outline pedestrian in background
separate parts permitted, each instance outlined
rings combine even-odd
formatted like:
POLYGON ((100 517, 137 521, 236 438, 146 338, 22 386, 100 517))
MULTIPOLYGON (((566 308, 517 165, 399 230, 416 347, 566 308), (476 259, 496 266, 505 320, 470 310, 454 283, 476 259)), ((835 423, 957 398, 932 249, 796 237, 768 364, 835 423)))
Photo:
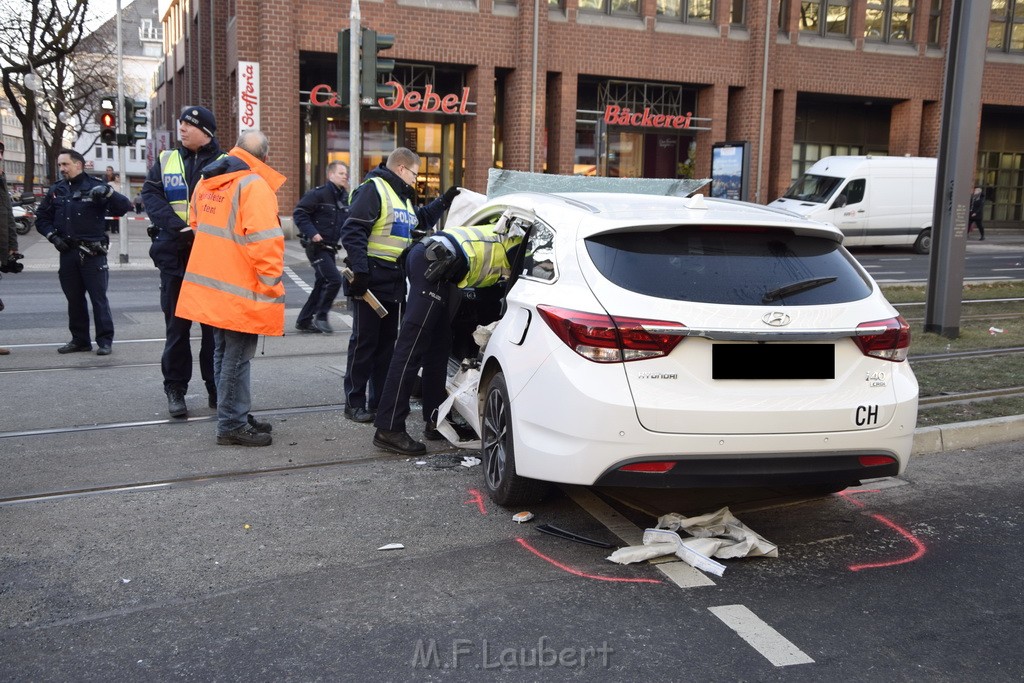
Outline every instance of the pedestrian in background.
POLYGON ((327 183, 311 190, 302 197, 293 212, 293 220, 300 233, 300 238, 315 273, 314 286, 296 321, 296 330, 309 333, 333 333, 328 314, 342 285, 342 277, 336 265, 336 256, 339 244, 341 228, 348 216, 348 169, 342 161, 333 161, 327 165, 327 183))
MULTIPOLYGON (((191 343, 192 321, 176 316, 175 311, 194 236, 188 225, 190 200, 199 181, 203 167, 224 155, 215 137, 216 125, 212 112, 201 106, 187 106, 180 113, 178 130, 181 143, 176 149, 161 152, 158 163, 152 167, 142 189, 141 198, 156 234, 149 253, 160 274, 160 303, 165 322, 165 343, 161 359, 164 391, 167 397, 169 414, 173 417, 184 417, 188 414, 185 399, 193 370, 193 357, 191 343)), ((217 395, 213 363, 214 346, 213 329, 207 325, 200 324, 201 338, 199 357, 200 374, 206 386, 209 408, 217 408, 217 395)))
POLYGON ((969 214, 969 232, 971 227, 977 227, 980 237, 980 241, 984 240, 983 214, 984 208, 984 195, 981 187, 975 187, 971 199, 969 214))
POLYGON ((269 148, 268 140, 260 130, 245 130, 227 156, 205 167, 190 210, 190 225, 196 233, 175 315, 213 326, 216 343, 214 362, 218 396, 217 443, 221 445, 266 446, 272 443, 270 424, 256 421, 251 414, 251 381, 250 362, 255 354, 258 335, 284 335, 284 238, 279 218, 276 192, 286 178, 266 164, 269 148))
POLYGON ((406 423, 410 410, 409 400, 417 372, 422 365, 422 414, 426 427, 424 435, 430 441, 444 438, 436 428, 436 411, 445 398, 445 376, 452 343, 450 321, 464 287, 489 287, 510 274, 510 252, 521 243, 524 232, 510 216, 501 218, 495 225, 447 228, 414 244, 407 255, 407 270, 410 286, 409 300, 374 422, 376 429, 372 443, 380 448, 406 455, 417 455, 426 452, 426 446, 408 435, 406 423))
POLYGON ((346 262, 353 272, 353 280, 344 284, 346 295, 353 298, 352 333, 349 341, 346 373, 344 381, 345 402, 344 415, 355 422, 372 423, 390 363, 406 293, 405 275, 398 262, 399 257, 410 244, 413 230, 429 230, 438 222, 460 190, 454 186, 425 206, 417 208, 415 185, 420 165, 419 155, 404 147, 398 147, 390 154, 386 162, 371 170, 362 184, 353 193, 349 216, 342 229, 341 240, 346 253, 346 262), (370 290, 387 310, 389 314, 382 319, 361 297, 370 290))
POLYGON ((107 257, 109 239, 106 234, 106 216, 121 217, 133 208, 130 200, 114 190, 103 181, 84 173, 85 158, 74 149, 61 149, 57 158, 61 179, 50 188, 36 212, 36 230, 51 242, 60 253, 59 280, 68 303, 69 327, 73 339, 56 350, 62 354, 92 350, 86 293, 92 306, 98 355, 111 355, 114 326, 107 295, 109 276, 107 257))
MULTIPOLYGON (((13 202, 9 192, 3 163, 4 159, 5 147, 4 143, 0 140, 0 271, 5 273, 13 272, 11 257, 18 252, 18 244, 15 220, 13 214, 13 202)), ((4 347, 0 347, 0 355, 8 355, 11 351, 4 347)), ((4 307, 2 300, 0 300, 0 312, 4 307)))

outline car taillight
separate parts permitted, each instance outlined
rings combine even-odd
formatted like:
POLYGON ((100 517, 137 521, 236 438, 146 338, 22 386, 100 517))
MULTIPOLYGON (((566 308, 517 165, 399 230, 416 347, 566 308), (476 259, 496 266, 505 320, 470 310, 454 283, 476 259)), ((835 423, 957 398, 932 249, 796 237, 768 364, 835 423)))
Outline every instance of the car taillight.
POLYGON ((896 362, 903 362, 907 358, 911 337, 909 324, 900 316, 890 319, 863 323, 858 326, 858 332, 854 340, 865 355, 896 362))
POLYGON ((642 462, 626 465, 619 468, 620 471, 631 472, 654 473, 664 473, 673 469, 677 463, 674 461, 654 461, 652 462, 642 462))
POLYGON ((867 455, 863 456, 859 456, 859 462, 861 466, 866 467, 884 466, 893 464, 897 461, 892 456, 882 455, 867 455))
POLYGON ((538 310, 547 324, 561 340, 578 354, 594 362, 604 363, 619 362, 653 358, 668 355, 681 339, 685 325, 675 322, 606 315, 598 313, 589 313, 539 304, 538 310))

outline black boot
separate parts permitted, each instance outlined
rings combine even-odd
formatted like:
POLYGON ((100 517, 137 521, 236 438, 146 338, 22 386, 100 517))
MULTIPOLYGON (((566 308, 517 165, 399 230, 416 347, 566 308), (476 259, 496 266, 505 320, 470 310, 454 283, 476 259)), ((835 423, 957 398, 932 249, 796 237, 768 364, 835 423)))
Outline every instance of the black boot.
POLYGON ((390 431, 377 428, 373 440, 374 445, 385 450, 405 455, 420 455, 426 453, 426 448, 424 444, 415 440, 405 431, 390 431))
POLYGON ((171 387, 166 389, 168 401, 168 410, 170 415, 176 418, 185 417, 187 414, 187 407, 185 401, 185 390, 178 387, 171 387))

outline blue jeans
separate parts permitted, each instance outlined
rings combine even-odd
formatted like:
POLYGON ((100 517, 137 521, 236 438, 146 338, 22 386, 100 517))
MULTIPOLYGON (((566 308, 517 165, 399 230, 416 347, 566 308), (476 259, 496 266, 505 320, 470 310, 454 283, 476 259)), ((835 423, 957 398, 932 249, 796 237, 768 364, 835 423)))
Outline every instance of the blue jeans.
POLYGON ((218 398, 218 436, 222 436, 246 425, 251 406, 251 385, 250 360, 254 357, 259 335, 214 328, 215 349, 214 354, 214 369, 218 398))

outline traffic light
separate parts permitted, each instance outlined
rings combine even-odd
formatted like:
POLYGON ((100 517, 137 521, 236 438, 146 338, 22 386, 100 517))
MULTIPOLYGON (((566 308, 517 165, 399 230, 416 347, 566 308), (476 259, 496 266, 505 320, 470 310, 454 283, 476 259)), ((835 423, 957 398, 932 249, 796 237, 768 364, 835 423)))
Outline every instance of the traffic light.
POLYGON ((111 95, 103 95, 100 101, 100 111, 98 115, 98 121, 100 128, 100 139, 103 143, 113 145, 117 143, 117 134, 115 97, 111 95))
POLYGON ((143 140, 147 138, 148 134, 145 128, 148 122, 147 107, 147 102, 140 100, 135 100, 126 96, 125 99, 125 111, 126 133, 127 141, 130 144, 137 140, 143 140))
POLYGON ((349 105, 350 83, 350 41, 351 29, 345 29, 338 32, 337 77, 337 101, 339 106, 345 107, 349 105))
POLYGON ((383 74, 390 74, 395 68, 395 59, 379 58, 377 52, 392 48, 395 43, 395 36, 388 34, 378 33, 371 29, 362 29, 362 39, 360 67, 360 96, 363 104, 375 104, 379 98, 393 97, 395 93, 393 86, 379 84, 378 75, 383 74))

